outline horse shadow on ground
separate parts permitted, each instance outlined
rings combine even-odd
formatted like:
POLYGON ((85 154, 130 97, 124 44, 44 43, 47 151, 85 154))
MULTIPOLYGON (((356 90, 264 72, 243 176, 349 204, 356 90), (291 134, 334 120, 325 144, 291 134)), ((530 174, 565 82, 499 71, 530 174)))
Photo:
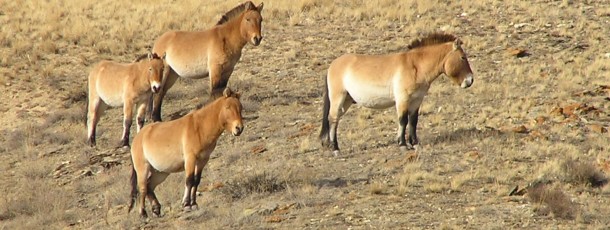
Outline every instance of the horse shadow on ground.
POLYGON ((461 128, 457 130, 449 132, 443 132, 434 136, 425 142, 432 144, 448 143, 457 142, 468 142, 469 140, 478 139, 478 140, 490 138, 498 138, 502 140, 505 140, 515 135, 514 133, 510 133, 504 132, 495 128, 490 127, 486 127, 483 129, 478 129, 473 127, 471 128, 467 128, 465 129, 461 128))

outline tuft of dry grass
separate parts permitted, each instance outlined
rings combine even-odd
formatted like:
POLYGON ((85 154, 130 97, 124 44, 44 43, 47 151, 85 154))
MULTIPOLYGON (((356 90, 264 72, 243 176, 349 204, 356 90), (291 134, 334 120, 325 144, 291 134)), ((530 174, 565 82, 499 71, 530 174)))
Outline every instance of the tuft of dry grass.
POLYGON ((561 165, 562 170, 565 172, 565 176, 564 180, 569 183, 578 184, 582 184, 594 187, 601 187, 608 183, 608 180, 603 173, 598 170, 593 164, 586 162, 581 162, 573 160, 568 160, 561 165))
POLYGON ((538 183, 528 188, 526 193, 531 202, 545 206, 538 210, 537 210, 540 214, 544 214, 551 213, 557 218, 566 219, 571 219, 575 218, 578 211, 578 205, 572 202, 569 198, 563 191, 558 188, 550 189, 546 185, 542 183, 538 183))
POLYGON ((275 175, 266 171, 261 173, 257 173, 232 181, 226 183, 220 190, 220 191, 234 201, 256 193, 260 194, 264 194, 273 193, 284 190, 286 187, 286 182, 280 179, 275 175))

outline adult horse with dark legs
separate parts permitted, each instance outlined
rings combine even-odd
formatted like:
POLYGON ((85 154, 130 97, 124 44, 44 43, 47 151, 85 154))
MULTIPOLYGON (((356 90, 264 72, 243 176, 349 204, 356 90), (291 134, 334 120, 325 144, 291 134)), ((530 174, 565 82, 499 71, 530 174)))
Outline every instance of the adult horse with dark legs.
POLYGON ((88 79, 88 104, 87 123, 88 141, 91 146, 96 146, 96 126, 100 117, 108 106, 114 107, 123 106, 124 117, 123 126, 123 132, 121 140, 121 146, 129 146, 129 138, 134 106, 137 110, 136 120, 138 132, 143 127, 146 109, 148 104, 148 100, 152 94, 160 90, 163 76, 165 56, 161 57, 154 53, 148 53, 150 54, 141 56, 132 63, 126 64, 109 61, 102 61, 93 68, 90 73, 88 79))
POLYGON ((131 211, 137 198, 138 208, 141 216, 146 218, 145 203, 146 197, 152 204, 152 213, 159 217, 161 208, 154 192, 155 187, 163 182, 170 173, 185 171, 185 189, 182 203, 186 211, 197 208, 196 197, 196 191, 201 179, 202 170, 207 163, 220 135, 225 130, 235 136, 239 136, 244 128, 242 118, 242 105, 239 100, 240 95, 227 88, 223 92, 223 96, 206 105, 202 108, 194 111, 181 118, 172 121, 152 123, 144 127, 134 138, 131 149, 132 162, 133 166, 131 180, 131 197, 128 211, 131 211))
POLYGON ((419 108, 433 81, 443 73, 463 88, 469 88, 473 83, 473 74, 460 40, 455 35, 434 33, 414 41, 409 46, 407 51, 398 53, 382 55, 370 55, 346 54, 334 60, 327 71, 324 99, 322 123, 320 138, 323 146, 332 148, 334 153, 338 154, 339 150, 337 138, 337 129, 339 120, 352 104, 358 104, 364 107, 376 109, 383 109, 395 106, 398 117, 398 143, 402 150, 416 146, 419 142, 416 133, 419 108), (405 131, 408 125, 408 143, 405 131))
POLYGON ((162 90, 152 98, 151 115, 153 121, 160 121, 162 100, 167 92, 173 85, 178 77, 191 78, 196 79, 210 77, 210 101, 222 94, 237 63, 240 59, 243 47, 249 42, 254 46, 258 46, 262 39, 261 31, 262 21, 261 12, 263 8, 263 2, 257 7, 249 0, 224 14, 214 27, 208 30, 191 32, 185 31, 169 31, 160 36, 154 44, 153 51, 159 53, 167 53, 167 62, 171 69, 165 77, 162 90))

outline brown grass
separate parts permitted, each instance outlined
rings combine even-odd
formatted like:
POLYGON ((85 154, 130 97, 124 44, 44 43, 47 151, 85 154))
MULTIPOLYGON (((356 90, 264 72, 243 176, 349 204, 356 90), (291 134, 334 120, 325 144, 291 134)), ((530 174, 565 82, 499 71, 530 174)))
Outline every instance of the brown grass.
MULTIPOLYGON (((610 128, 608 91, 596 91, 600 85, 608 85, 607 71, 610 67, 607 56, 610 12, 602 1, 421 1, 329 1, 323 0, 265 1, 263 41, 257 48, 247 44, 228 85, 241 91, 247 128, 241 137, 222 136, 202 179, 199 211, 183 213, 180 204, 184 182, 183 174, 172 175, 157 190, 165 216, 144 221, 126 213, 130 164, 128 152, 114 150, 116 139, 121 130, 122 109, 109 109, 99 125, 97 149, 85 146, 86 76, 91 66, 104 59, 126 62, 149 49, 158 36, 168 30, 197 30, 211 27, 222 13, 243 1, 87 1, 52 0, 48 1, 5 1, 0 8, 0 113, 0 193, 0 229, 28 228, 129 229, 177 228, 238 229, 257 227, 286 229, 399 228, 406 226, 416 229, 451 228, 505 229, 510 228, 606 228, 610 223, 604 214, 609 213, 607 176, 588 162, 608 157, 608 134, 591 131, 591 123, 610 128), (462 39, 476 78, 473 87, 463 91, 442 75, 432 86, 420 110, 418 133, 422 147, 411 160, 395 147, 396 115, 394 109, 375 111, 353 106, 339 124, 340 157, 334 157, 318 143, 323 77, 331 60, 344 53, 366 53, 379 54, 401 51, 415 37, 434 30, 454 33, 462 39), (537 180, 554 182, 543 190, 532 190, 535 213, 525 208, 519 197, 506 201, 506 190, 537 180), (553 115, 553 109, 576 103, 591 105, 597 112, 576 111, 575 116, 553 115), (530 56, 515 57, 506 52, 512 49, 525 49, 530 56), (276 213, 263 212, 267 206, 285 207, 298 204, 276 213), (509 130, 522 125, 529 131, 521 134, 509 130), (214 183, 226 185, 220 189, 205 189, 214 183), (548 117, 541 125, 535 122, 538 117, 548 117), (102 159, 116 159, 114 163, 104 163, 102 159)), ((180 79, 165 98, 163 118, 180 117, 208 98, 208 79, 180 79)))

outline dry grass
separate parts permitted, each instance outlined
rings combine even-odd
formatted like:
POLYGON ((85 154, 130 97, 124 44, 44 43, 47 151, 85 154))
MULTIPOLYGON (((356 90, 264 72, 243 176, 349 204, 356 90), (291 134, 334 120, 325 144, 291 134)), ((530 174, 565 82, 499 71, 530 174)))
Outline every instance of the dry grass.
POLYGON ((558 188, 550 189, 546 185, 542 184, 534 185, 527 189, 527 195, 530 200, 535 203, 540 204, 545 206, 535 211, 541 214, 545 215, 549 213, 552 213, 554 217, 558 218, 571 219, 575 218, 578 212, 578 205, 572 202, 568 196, 558 188))
MULTIPOLYGON (((177 1, 166 0, 123 2, 103 1, 5 1, 0 8, 0 113, 0 152, 0 228, 115 228, 119 229, 186 228, 333 228, 468 228, 495 229, 518 228, 606 228, 610 223, 603 213, 609 213, 606 172, 588 162, 608 158, 608 133, 596 133, 589 125, 610 127, 608 98, 610 92, 599 87, 608 84, 607 25, 610 15, 604 1, 495 1, 459 2, 412 0, 348 1, 307 0, 289 1, 265 0, 263 41, 259 47, 246 46, 229 84, 241 92, 247 128, 241 137, 222 136, 202 179, 199 211, 183 213, 180 206, 184 180, 182 175, 172 175, 157 190, 165 216, 144 221, 126 213, 130 154, 113 149, 120 128, 121 109, 109 109, 100 124, 98 149, 85 146, 84 110, 86 101, 86 76, 91 66, 103 59, 127 62, 149 49, 156 37, 168 30, 197 30, 211 27, 222 13, 243 1, 177 1), (442 75, 432 86, 421 108, 418 132, 422 147, 413 158, 395 148, 396 110, 375 111, 353 106, 339 124, 339 142, 343 152, 337 159, 318 145, 317 134, 321 111, 322 79, 331 60, 346 52, 379 54, 400 51, 416 36, 433 30, 454 33, 462 39, 476 78, 472 88, 461 90, 442 75), (519 200, 506 202, 506 190, 537 180, 554 182, 552 187, 531 188, 528 196, 535 205, 534 214, 519 200), (576 110, 573 115, 553 114, 554 108, 587 103, 594 111, 576 110), (516 57, 509 54, 507 49, 525 49, 530 56, 516 57), (528 130, 517 134, 510 129, 522 125, 528 130), (217 182, 225 187, 205 190, 217 182)), ((190 111, 207 98, 208 79, 180 79, 169 93, 163 109, 163 117, 177 117, 190 111)))

